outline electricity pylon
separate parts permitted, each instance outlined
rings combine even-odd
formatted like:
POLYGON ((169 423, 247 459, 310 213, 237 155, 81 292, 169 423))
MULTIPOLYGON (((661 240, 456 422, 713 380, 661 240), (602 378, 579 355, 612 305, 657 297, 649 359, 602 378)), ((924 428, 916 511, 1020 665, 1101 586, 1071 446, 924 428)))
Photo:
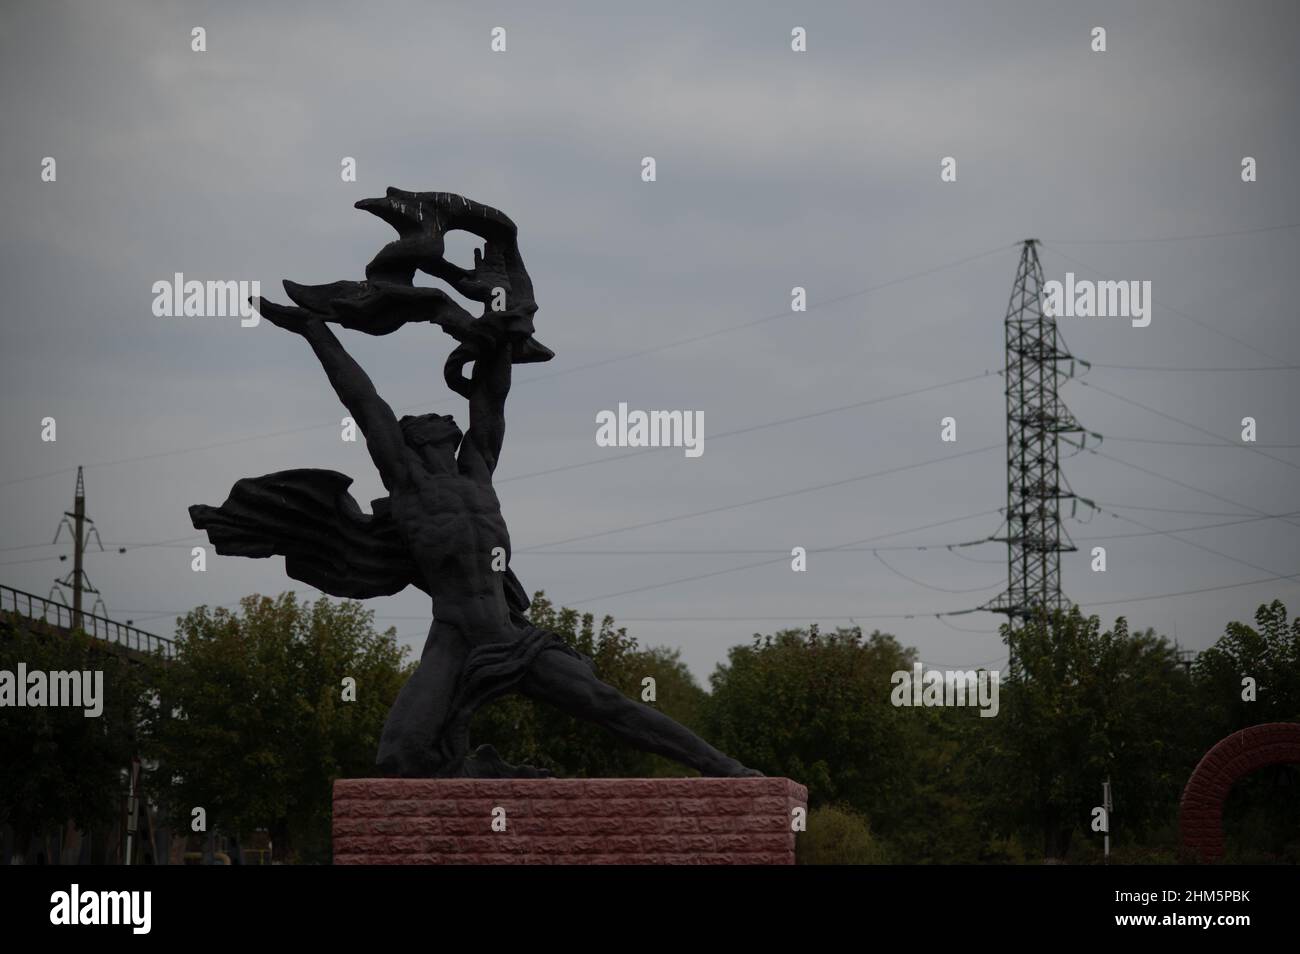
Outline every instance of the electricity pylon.
POLYGON ((1061 594, 1060 553, 1076 550, 1061 527, 1061 501, 1077 499, 1060 472, 1059 448, 1062 441, 1082 447, 1087 434, 1058 396, 1058 385, 1074 376, 1076 363, 1088 366, 1067 352, 1054 318, 1044 306, 1042 269, 1037 254, 1037 239, 1026 239, 1023 246, 1005 320, 1007 461, 1008 490, 1005 539, 1008 549, 1008 589, 982 608, 1022 620, 1068 607, 1069 601, 1061 594), (1064 435, 1081 434, 1077 445, 1064 435))
POLYGON ((94 522, 85 515, 85 489, 82 468, 78 467, 77 479, 73 511, 64 513, 53 542, 57 543, 61 532, 66 525, 73 537, 74 563, 72 571, 64 577, 56 580, 51 590, 50 599, 57 593, 62 600, 62 588, 71 589, 73 596, 72 612, 73 618, 72 629, 81 629, 83 621, 82 608, 83 593, 94 594, 96 599, 92 609, 100 609, 103 605, 99 592, 91 583, 83 567, 84 550, 89 543, 87 529, 94 534, 100 550, 104 549, 94 522))

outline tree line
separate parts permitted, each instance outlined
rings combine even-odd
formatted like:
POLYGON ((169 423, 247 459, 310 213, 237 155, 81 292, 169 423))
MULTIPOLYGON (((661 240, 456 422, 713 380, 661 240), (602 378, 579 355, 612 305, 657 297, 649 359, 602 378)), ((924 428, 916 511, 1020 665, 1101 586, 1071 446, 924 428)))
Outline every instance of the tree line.
MULTIPOLYGON (((1000 675, 998 715, 985 719, 975 707, 900 707, 891 703, 892 676, 912 669, 918 654, 888 633, 812 626, 757 635, 732 649, 702 688, 674 650, 643 647, 613 620, 555 606, 538 592, 529 617, 593 659, 598 675, 631 697, 656 706, 727 753, 768 775, 795 778, 809 789, 808 831, 799 835, 799 858, 805 863, 1091 863, 1099 860, 1102 839, 1091 827, 1103 781, 1110 781, 1112 861, 1144 863, 1179 862, 1176 803, 1203 752, 1229 733, 1260 722, 1300 721, 1300 625, 1278 600, 1259 607, 1252 624, 1232 621, 1212 647, 1186 662, 1167 638, 1117 619, 1109 629, 1077 609, 1001 628, 1012 662, 1000 675)), ((175 660, 145 668, 101 653, 85 635, 55 639, 0 618, 0 669, 106 669, 103 717, 86 720, 80 710, 0 708, 0 761, 7 778, 0 790, 0 820, 20 833, 104 823, 120 812, 121 769, 137 754, 147 766, 145 788, 175 830, 188 833, 194 807, 203 807, 208 826, 229 833, 268 831, 279 857, 308 864, 329 862, 331 786, 336 777, 369 777, 386 713, 413 665, 391 629, 380 632, 361 603, 284 595, 245 597, 237 610, 196 608, 178 621, 175 660)), ((493 744, 507 761, 538 765, 564 777, 648 777, 692 774, 681 765, 622 745, 600 728, 515 694, 485 705, 471 726, 473 741, 493 744)), ((1225 815, 1230 861, 1300 862, 1300 766, 1280 766, 1255 773, 1234 787, 1225 815)))

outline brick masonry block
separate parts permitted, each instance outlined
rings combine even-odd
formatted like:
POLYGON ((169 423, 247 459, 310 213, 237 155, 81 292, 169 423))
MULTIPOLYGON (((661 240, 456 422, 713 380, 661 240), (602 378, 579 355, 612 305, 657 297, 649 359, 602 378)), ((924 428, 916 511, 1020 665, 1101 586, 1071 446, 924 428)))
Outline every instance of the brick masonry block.
POLYGON ((1223 806, 1233 784, 1249 773, 1269 765, 1293 763, 1300 764, 1300 723, 1269 723, 1246 728, 1223 739, 1207 752, 1189 778, 1180 802, 1179 819, 1182 844, 1194 855, 1207 862, 1219 861, 1224 854, 1222 823, 1223 806))
POLYGON ((348 779, 334 782, 334 864, 794 864, 793 809, 807 807, 807 788, 785 778, 685 779, 348 779), (492 831, 492 808, 505 808, 505 831, 492 831))

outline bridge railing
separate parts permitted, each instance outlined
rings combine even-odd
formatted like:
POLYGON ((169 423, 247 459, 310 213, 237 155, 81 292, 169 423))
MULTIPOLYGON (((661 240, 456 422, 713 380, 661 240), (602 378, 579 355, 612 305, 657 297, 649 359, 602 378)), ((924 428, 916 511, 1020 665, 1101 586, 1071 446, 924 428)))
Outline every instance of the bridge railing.
MULTIPOLYGON (((166 659, 174 658, 176 651, 174 641, 118 622, 83 611, 80 615, 80 628, 93 638, 134 651, 149 654, 159 650, 166 659)), ((0 611, 7 611, 69 630, 74 628, 74 610, 67 605, 29 593, 0 585, 0 611)))

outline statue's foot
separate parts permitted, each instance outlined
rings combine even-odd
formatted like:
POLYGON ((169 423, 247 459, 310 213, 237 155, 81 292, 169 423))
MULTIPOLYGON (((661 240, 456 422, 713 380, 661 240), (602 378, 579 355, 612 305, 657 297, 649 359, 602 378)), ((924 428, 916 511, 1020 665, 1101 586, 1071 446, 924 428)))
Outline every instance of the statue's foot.
POLYGON ((728 778, 751 777, 765 777, 762 772, 745 766, 735 759, 727 758, 709 770, 700 772, 704 777, 721 777, 728 778))
POLYGON ((392 752, 382 754, 375 765, 381 778, 433 778, 439 776, 438 766, 432 759, 425 756, 392 752))
POLYGON ((463 759, 455 769, 448 773, 451 777, 484 778, 546 778, 553 777, 550 771, 526 765, 513 765, 504 761, 492 745, 481 745, 463 759))

